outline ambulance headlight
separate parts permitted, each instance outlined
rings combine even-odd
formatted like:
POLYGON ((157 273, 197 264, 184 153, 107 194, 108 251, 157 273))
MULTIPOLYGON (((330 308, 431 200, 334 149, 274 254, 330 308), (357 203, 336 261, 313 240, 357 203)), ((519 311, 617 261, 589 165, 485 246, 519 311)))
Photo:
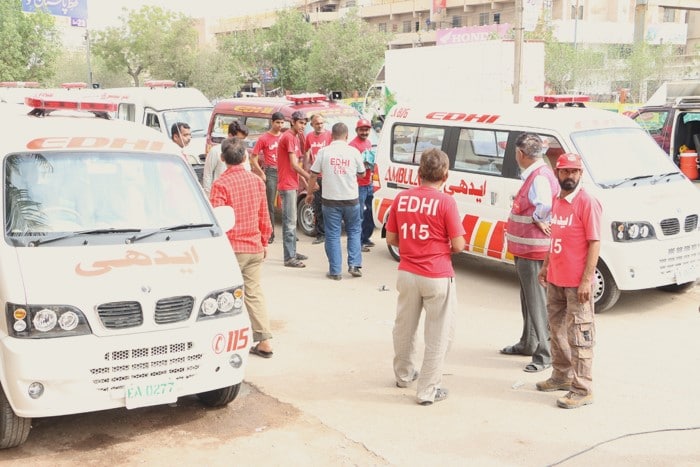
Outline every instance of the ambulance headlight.
POLYGON ((639 241, 657 238, 655 236, 655 232, 652 225, 647 222, 612 222, 612 232, 614 241, 620 242, 639 241))
POLYGON ((198 315, 197 320, 203 320, 238 314, 242 312, 243 308, 243 299, 244 295, 243 286, 231 288, 213 292, 206 297, 202 302, 198 315))
POLYGON ((12 329, 11 336, 18 338, 52 338, 91 334, 91 330, 84 314, 77 308, 66 305, 21 305, 8 302, 6 306, 6 319, 8 323, 8 329, 12 329))

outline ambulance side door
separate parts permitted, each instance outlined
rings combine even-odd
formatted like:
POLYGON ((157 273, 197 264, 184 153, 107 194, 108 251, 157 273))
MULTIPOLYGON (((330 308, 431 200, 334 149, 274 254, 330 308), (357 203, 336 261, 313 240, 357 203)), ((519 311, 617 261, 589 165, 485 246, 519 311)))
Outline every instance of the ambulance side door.
POLYGON ((466 233, 467 251, 473 254, 487 256, 501 260, 507 260, 505 244, 505 226, 511 203, 511 192, 518 181, 511 178, 514 172, 513 162, 509 131, 488 128, 463 126, 450 128, 448 151, 451 161, 450 175, 443 191, 452 195, 457 203, 466 233))

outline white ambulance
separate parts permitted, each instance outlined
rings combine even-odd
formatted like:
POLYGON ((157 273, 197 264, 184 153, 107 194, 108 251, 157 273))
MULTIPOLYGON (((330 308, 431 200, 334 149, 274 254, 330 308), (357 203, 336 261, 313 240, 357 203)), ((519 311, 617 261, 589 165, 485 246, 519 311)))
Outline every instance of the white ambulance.
MULTIPOLYGON (((474 105, 454 99, 450 102, 394 107, 384 125, 377 151, 381 188, 375 193, 373 211, 376 225, 384 229, 391 203, 400 190, 418 185, 418 166, 421 153, 426 149, 436 147, 447 153, 450 159, 450 174, 443 190, 456 198, 466 231, 467 253, 507 262, 513 258, 507 251, 504 230, 513 199, 522 183, 515 157, 515 140, 523 131, 539 134, 548 146, 546 161, 552 166, 559 155, 567 151, 581 154, 585 165, 582 184, 602 203, 603 213, 600 258, 595 275, 596 312, 612 308, 622 291, 659 287, 665 290, 680 291, 692 287, 700 274, 700 231, 697 224, 700 211, 700 192, 636 123, 628 118, 611 112, 589 108, 576 108, 586 99, 572 96, 548 96, 542 98, 538 108, 525 105, 496 106, 474 105), (562 103, 573 105, 559 108, 562 103)), ((398 252, 390 247, 393 256, 398 259, 398 252)))
POLYGON ((253 334, 243 302, 243 279, 225 232, 235 224, 231 207, 212 208, 175 144, 143 125, 106 119, 117 104, 83 98, 69 101, 56 97, 27 99, 31 115, 21 106, 0 103, 0 111, 6 130, 0 141, 3 177, 4 241, 0 243, 0 300, 5 316, 0 321, 0 449, 22 444, 29 434, 31 419, 123 407, 130 408, 175 402, 179 397, 196 394, 206 406, 222 406, 237 398, 253 334))
POLYGON ((185 122, 191 127, 192 140, 184 149, 184 153, 201 181, 203 166, 206 156, 205 148, 206 140, 206 133, 213 105, 199 89, 185 87, 171 80, 148 80, 142 87, 120 88, 107 88, 100 90, 99 96, 104 99, 117 100, 118 104, 116 118, 143 124, 167 135, 172 138, 171 130, 174 123, 185 122))

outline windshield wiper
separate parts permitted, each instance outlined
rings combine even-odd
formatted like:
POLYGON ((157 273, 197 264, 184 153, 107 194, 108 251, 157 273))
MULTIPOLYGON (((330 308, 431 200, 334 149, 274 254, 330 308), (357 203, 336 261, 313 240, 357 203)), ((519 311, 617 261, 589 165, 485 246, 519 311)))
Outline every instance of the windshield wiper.
POLYGON ((215 224, 209 223, 201 223, 197 224, 192 223, 188 224, 180 224, 172 226, 164 227, 145 233, 141 235, 135 235, 127 239, 127 243, 134 243, 138 241, 157 234, 159 233, 176 231, 181 230, 195 229, 200 228, 211 227, 215 224))
POLYGON ((632 181, 650 178, 655 177, 652 175, 637 175, 639 176, 629 177, 625 178, 613 184, 606 185, 607 188, 615 188, 625 183, 632 181))
POLYGON ((94 235, 118 233, 140 232, 142 229, 132 228, 102 228, 98 229, 90 229, 74 232, 59 235, 45 239, 38 238, 27 243, 27 246, 34 247, 57 241, 82 235, 94 235))
POLYGON ((657 175, 655 177, 652 183, 655 183, 666 177, 669 177, 673 175, 679 175, 682 173, 679 171, 672 171, 674 172, 669 172, 657 175))

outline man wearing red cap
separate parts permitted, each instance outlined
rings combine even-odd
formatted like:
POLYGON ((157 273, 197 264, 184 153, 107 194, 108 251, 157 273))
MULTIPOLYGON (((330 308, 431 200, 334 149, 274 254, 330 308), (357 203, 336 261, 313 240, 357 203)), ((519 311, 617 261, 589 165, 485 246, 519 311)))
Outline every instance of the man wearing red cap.
POLYGON ((561 189, 559 196, 555 199, 552 210, 550 248, 538 277, 540 283, 547 288, 547 307, 551 338, 552 362, 553 371, 549 379, 537 383, 537 389, 541 391, 569 390, 567 394, 557 400, 557 406, 564 408, 576 408, 593 403, 592 386, 592 359, 595 340, 593 282, 600 249, 601 204, 580 186, 583 169, 581 157, 576 154, 563 154, 558 158, 555 170, 561 189))
POLYGON ((359 119, 356 125, 356 137, 348 144, 354 147, 362 154, 366 169, 364 175, 358 176, 358 183, 360 207, 362 211, 362 222, 361 243, 363 252, 369 252, 371 247, 376 245, 370 239, 374 229, 374 223, 372 217, 372 208, 373 194, 372 177, 374 170, 374 164, 375 154, 369 137, 371 129, 371 123, 366 119, 359 119))

